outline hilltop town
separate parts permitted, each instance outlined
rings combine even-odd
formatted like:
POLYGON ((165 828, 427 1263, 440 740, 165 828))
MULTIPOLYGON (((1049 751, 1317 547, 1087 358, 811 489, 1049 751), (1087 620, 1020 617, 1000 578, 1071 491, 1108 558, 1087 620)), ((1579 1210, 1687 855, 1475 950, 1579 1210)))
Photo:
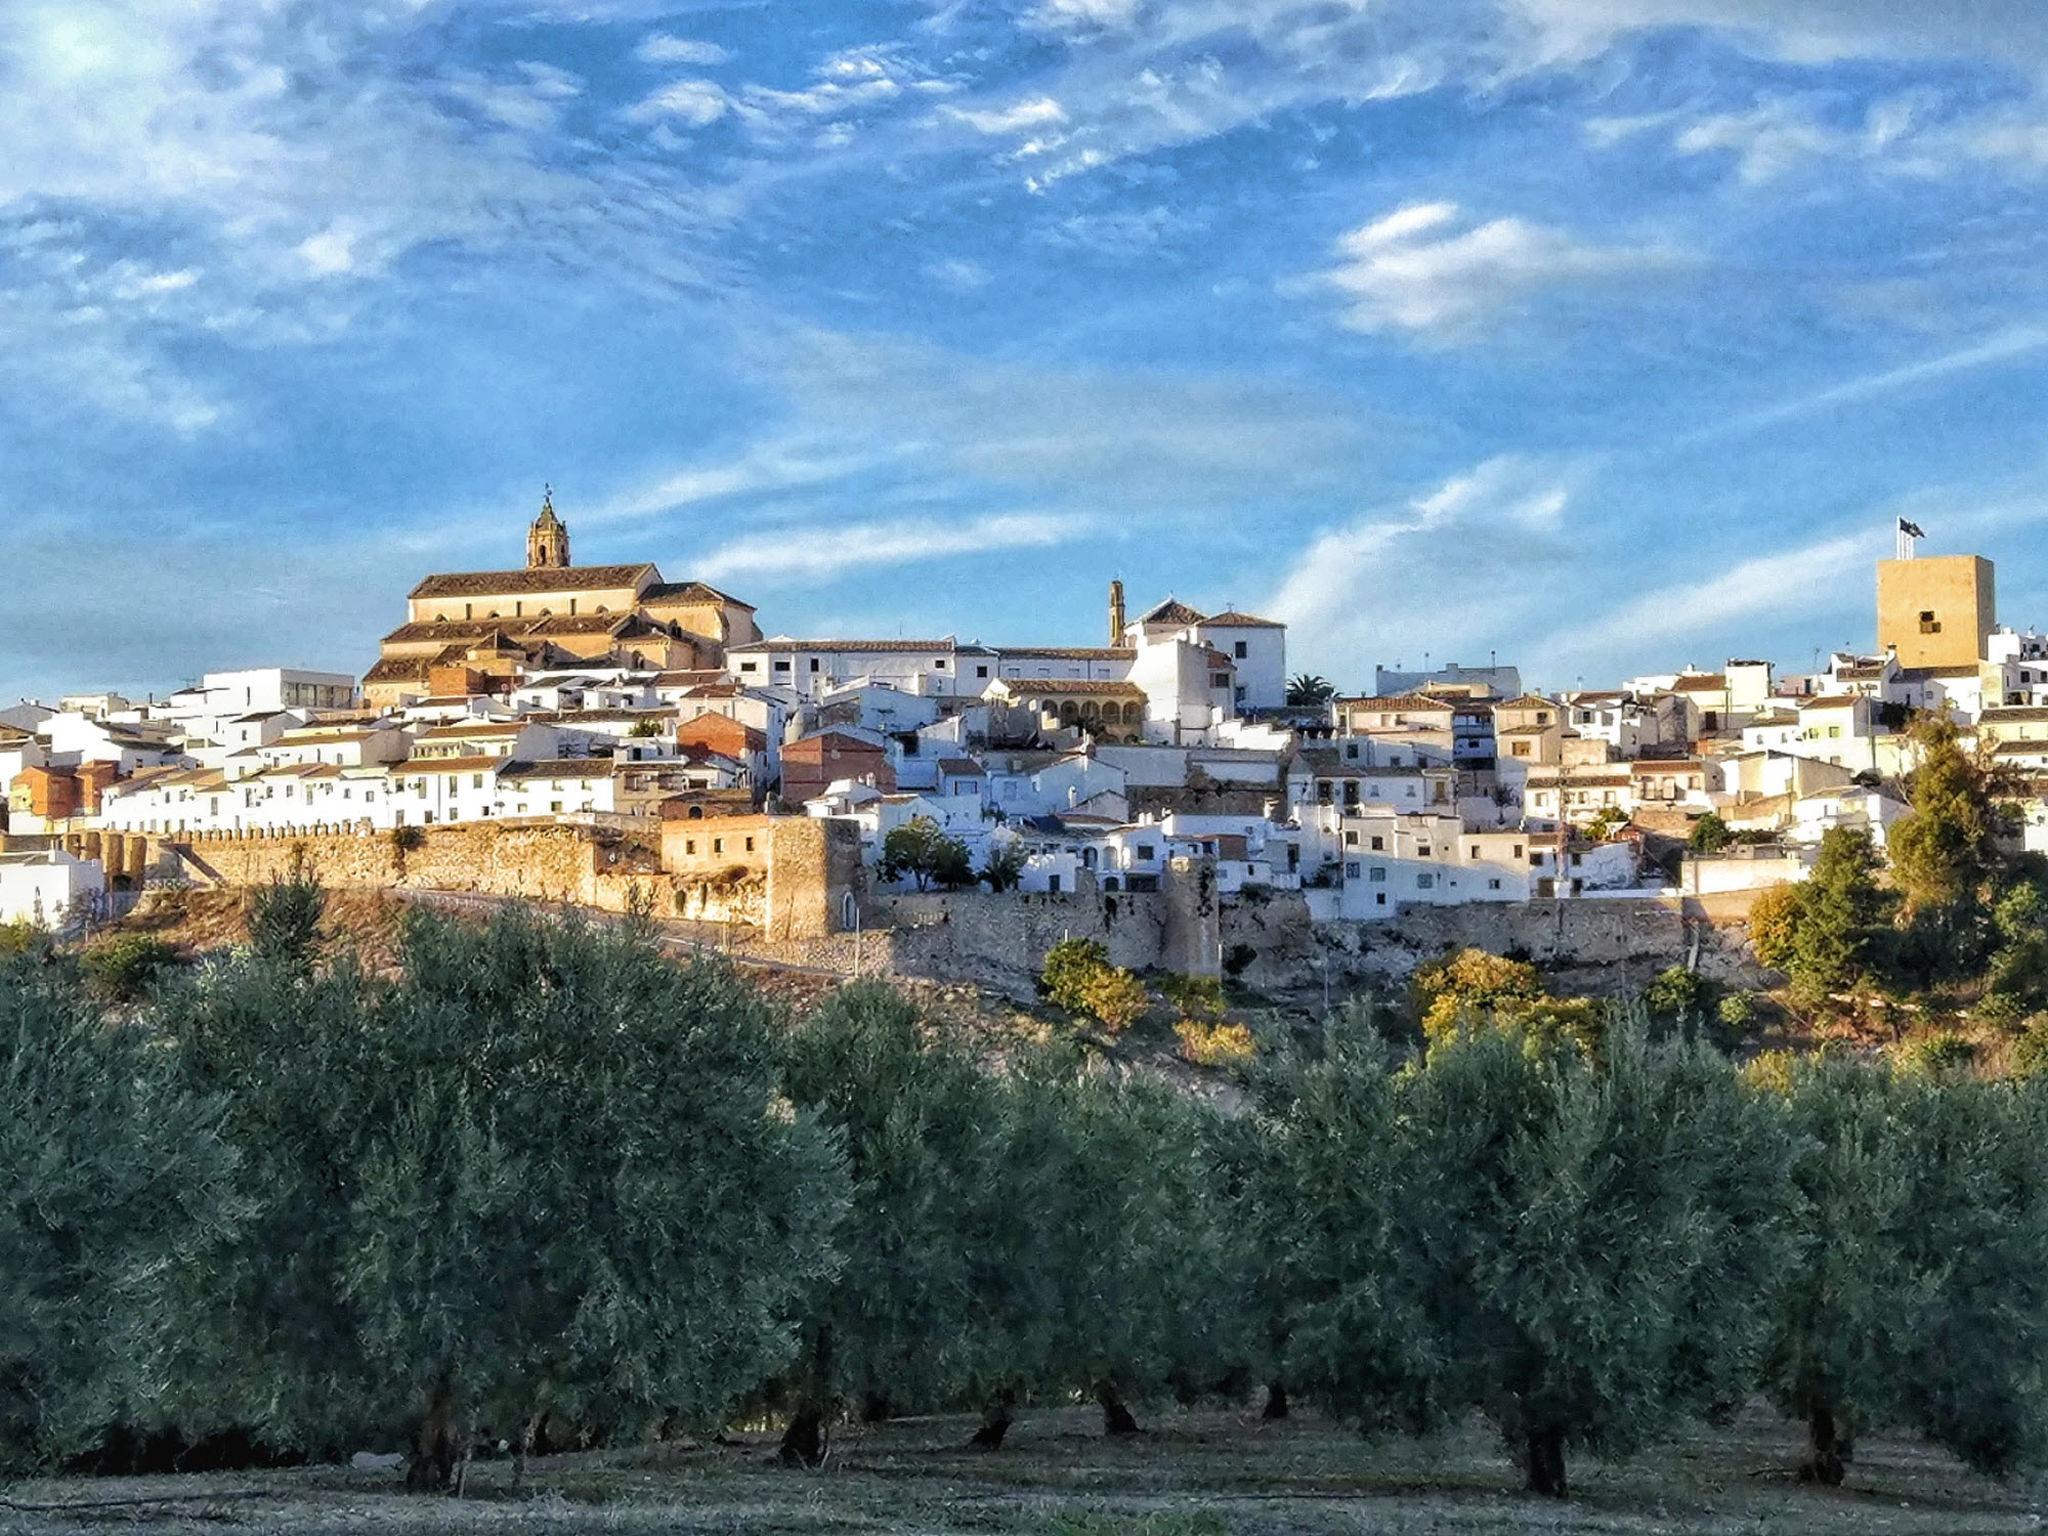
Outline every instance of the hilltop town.
POLYGON ((714 926, 723 942, 844 969, 1024 977, 1059 937, 1097 936, 1122 964, 1327 986, 1331 957, 1370 950, 1376 924, 1571 960, 1693 944, 1698 930, 1740 920, 1755 893, 1805 878, 1829 829, 1858 828, 1880 849, 1905 805, 1915 718, 1946 716, 1991 764, 2025 849, 2048 851, 2048 636, 1999 623, 1991 562, 1970 554, 1919 556, 1910 524, 1877 570, 1874 645, 1798 676, 1748 658, 1644 673, 1554 695, 1530 691, 1512 663, 1374 672, 1355 692, 1289 670, 1285 624, 1234 608, 1213 613, 1171 595, 1131 609, 1113 581, 1100 645, 1058 635, 1036 644, 764 634, 753 605, 699 581, 668 581, 652 563, 578 566, 551 499, 531 524, 521 568, 426 575, 362 675, 274 666, 215 672, 159 699, 98 694, 0 707, 0 781, 8 786, 0 918, 64 930, 115 916, 151 887, 260 884, 304 858, 331 884, 551 899, 714 926))

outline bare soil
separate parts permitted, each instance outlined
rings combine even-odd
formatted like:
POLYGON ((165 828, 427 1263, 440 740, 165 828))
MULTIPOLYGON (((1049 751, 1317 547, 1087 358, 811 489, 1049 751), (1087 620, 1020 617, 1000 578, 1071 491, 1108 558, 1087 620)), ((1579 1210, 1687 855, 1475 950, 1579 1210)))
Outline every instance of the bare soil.
POLYGON ((1525 1533, 1895 1536, 1963 1536, 2040 1531, 2048 1502, 2034 1486, 1998 1486, 1913 1440, 1873 1438, 1861 1443, 1844 1487, 1829 1492, 1794 1481, 1800 1436, 1759 1406, 1725 1430, 1700 1430, 1652 1453, 1612 1464, 1572 1458, 1573 1499, 1563 1504, 1527 1497, 1497 1440, 1480 1424, 1433 1441, 1366 1441, 1310 1414, 1262 1424, 1255 1405, 1240 1410, 1144 1413, 1142 1436, 1106 1440, 1094 1407, 1025 1412, 998 1453, 964 1448, 978 1420, 952 1416, 839 1429, 822 1472, 782 1468, 767 1431, 716 1445, 672 1445, 551 1457, 529 1465, 525 1489, 513 1491, 508 1461, 476 1462, 462 1499, 400 1492, 400 1474, 335 1467, 179 1478, 53 1480, 8 1490, 15 1502, 178 1500, 57 1513, 0 1510, 0 1532, 78 1530, 88 1524, 180 1536, 228 1524, 252 1531, 457 1533, 486 1532, 752 1533, 881 1532, 944 1536, 1321 1536, 1325 1533, 1438 1533, 1442 1536, 1521 1536, 1525 1533))

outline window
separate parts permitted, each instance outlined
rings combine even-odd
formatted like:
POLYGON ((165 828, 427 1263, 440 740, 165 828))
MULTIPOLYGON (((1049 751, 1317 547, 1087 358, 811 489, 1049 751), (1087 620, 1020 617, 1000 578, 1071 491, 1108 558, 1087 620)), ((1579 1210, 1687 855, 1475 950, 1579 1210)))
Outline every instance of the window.
POLYGON ((1248 643, 1242 640, 1234 642, 1233 654, 1236 659, 1248 659, 1248 643))
POLYGON ((1058 894, 1062 889, 1062 877, 1056 873, 1048 876, 1048 892, 1058 894))
POLYGON ((1481 846, 1477 844, 1472 844, 1470 855, 1472 859, 1477 860, 1482 857, 1482 853, 1481 846))
POLYGON ((946 670, 948 666, 948 662, 942 658, 935 658, 932 664, 935 670, 946 670))
POLYGON ((1346 846, 1357 847, 1359 840, 1359 834, 1355 831, 1346 831, 1344 835, 1344 839, 1346 846))
POLYGON ((778 672, 786 672, 790 670, 792 664, 787 660, 777 660, 773 662, 773 669, 778 672))
POLYGON ((751 853, 755 850, 755 839, 751 836, 747 836, 744 840, 744 850, 751 853))
POLYGON ((1428 843, 1422 843, 1418 845, 1417 856, 1421 858, 1428 858, 1432 856, 1432 845, 1428 843))
POLYGON ((1373 883, 1385 883, 1387 879, 1387 872, 1386 867, 1377 865, 1371 867, 1369 879, 1373 883))
POLYGON ((1380 835, 1373 835, 1370 839, 1370 848, 1375 851, 1383 851, 1385 846, 1384 836, 1380 835))
POLYGON ((685 851, 686 855, 694 855, 697 851, 695 839, 685 839, 685 851))
POLYGON ((1229 686, 1229 673, 1213 672, 1211 676, 1211 686, 1215 688, 1221 688, 1229 686))
POLYGON ((815 673, 820 670, 820 658, 813 657, 809 659, 808 667, 810 672, 815 673))
POLYGON ((1432 873, 1422 873, 1417 876, 1417 889, 1434 889, 1436 882, 1436 876, 1432 873))
POLYGON ((1919 613, 1919 631, 1923 634, 1937 634, 1941 632, 1941 625, 1932 610, 1924 610, 1919 613))
POLYGON ((742 661, 739 665, 739 670, 743 673, 754 673, 757 669, 757 662, 750 661, 742 661))
POLYGON ((1488 890, 1497 891, 1502 888, 1502 881, 1498 878, 1491 878, 1488 882, 1488 890))
POLYGON ((1375 894, 1375 905, 1383 906, 1387 904, 1386 894, 1383 892, 1375 894))
POLYGON ((1154 859, 1156 852, 1156 845, 1138 844, 1135 851, 1139 859, 1148 861, 1154 859))
POLYGON ((723 838, 713 838, 711 850, 713 854, 719 854, 723 852, 723 838))
POLYGON ((977 678, 987 678, 989 675, 989 667, 985 664, 978 664, 976 668, 976 674, 977 678))
MULTIPOLYGON (((1355 880, 1359 878, 1361 873, 1361 865, 1355 861, 1347 861, 1344 866, 1345 875, 1347 879, 1355 880)), ((1376 869, 1375 878, 1379 877, 1382 872, 1376 869)))

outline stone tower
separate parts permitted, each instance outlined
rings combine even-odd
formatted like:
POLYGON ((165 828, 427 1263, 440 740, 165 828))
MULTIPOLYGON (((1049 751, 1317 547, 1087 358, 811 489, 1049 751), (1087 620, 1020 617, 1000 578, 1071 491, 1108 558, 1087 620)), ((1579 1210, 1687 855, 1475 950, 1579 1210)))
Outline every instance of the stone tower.
POLYGON ((570 565, 570 548, 568 531, 552 508, 551 487, 545 491, 541 511, 530 527, 527 548, 527 565, 528 569, 565 568, 570 565))
POLYGON ((1124 586, 1120 579, 1113 579, 1109 586, 1109 635, 1108 644, 1112 647, 1123 646, 1126 616, 1124 586))

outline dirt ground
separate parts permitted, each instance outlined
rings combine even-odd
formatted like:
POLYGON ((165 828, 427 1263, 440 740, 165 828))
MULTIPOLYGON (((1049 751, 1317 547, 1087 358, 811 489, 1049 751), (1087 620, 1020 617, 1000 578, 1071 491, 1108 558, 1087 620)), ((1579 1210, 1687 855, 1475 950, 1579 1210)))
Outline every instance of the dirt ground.
POLYGON ((1563 1505, 1526 1497, 1498 1443, 1481 1425, 1431 1442, 1367 1442, 1311 1415, 1263 1425, 1251 1410, 1157 1413, 1137 1440, 1105 1441, 1093 1410, 1035 1411, 1020 1419, 1002 1452, 964 1450, 973 1420, 937 1417, 841 1431, 824 1471, 788 1471, 776 1463, 772 1436, 744 1436, 720 1446, 668 1446, 547 1458, 529 1467, 527 1488, 514 1492, 507 1461, 475 1463, 463 1499, 399 1493, 396 1474, 337 1467, 177 1478, 53 1480, 7 1490, 16 1504, 183 1498, 60 1513, 0 1510, 0 1531, 76 1531, 88 1525, 181 1536, 226 1526, 251 1531, 420 1533, 761 1533, 880 1532, 943 1536, 1321 1536, 1325 1533, 1436 1533, 1440 1536, 1678 1532, 1850 1536, 1961 1536, 2042 1530, 2048 1490, 2001 1486, 1967 1473, 1946 1456, 1906 1440, 1867 1440, 1843 1488, 1829 1493, 1794 1482, 1798 1434, 1759 1407, 1727 1430, 1703 1431, 1624 1463, 1572 1462, 1573 1499, 1563 1505))

